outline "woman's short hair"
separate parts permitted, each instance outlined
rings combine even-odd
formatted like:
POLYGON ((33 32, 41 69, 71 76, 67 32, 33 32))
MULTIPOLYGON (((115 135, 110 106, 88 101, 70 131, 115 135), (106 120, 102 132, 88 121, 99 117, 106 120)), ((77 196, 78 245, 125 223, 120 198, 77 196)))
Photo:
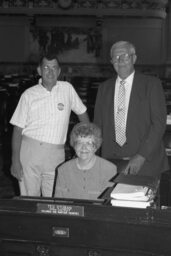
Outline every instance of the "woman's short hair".
POLYGON ((70 135, 70 145, 74 148, 76 143, 78 139, 78 137, 87 137, 92 136, 94 139, 96 149, 99 149, 101 145, 102 141, 102 135, 101 130, 98 126, 93 123, 87 123, 81 122, 77 124, 73 127, 73 128, 70 135))

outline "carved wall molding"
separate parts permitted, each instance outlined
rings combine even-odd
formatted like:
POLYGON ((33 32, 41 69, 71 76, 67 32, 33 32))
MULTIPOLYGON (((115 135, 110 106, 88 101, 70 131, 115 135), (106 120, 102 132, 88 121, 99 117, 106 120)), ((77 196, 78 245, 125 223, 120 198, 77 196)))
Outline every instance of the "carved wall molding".
POLYGON ((128 16, 153 17, 166 18, 166 11, 168 4, 168 0, 0 0, 0 14, 24 14, 28 15, 32 14, 43 15, 84 15, 107 16, 128 16))

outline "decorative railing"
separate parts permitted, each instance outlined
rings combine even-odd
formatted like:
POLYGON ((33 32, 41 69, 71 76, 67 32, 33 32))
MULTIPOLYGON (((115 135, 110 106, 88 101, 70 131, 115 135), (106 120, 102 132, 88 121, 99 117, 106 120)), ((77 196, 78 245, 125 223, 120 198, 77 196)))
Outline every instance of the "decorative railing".
POLYGON ((168 1, 169 0, 1 0, 0 3, 0 7, 8 8, 13 7, 25 7, 30 8, 34 7, 43 8, 96 8, 105 8, 134 9, 162 9, 162 10, 166 8, 168 1))

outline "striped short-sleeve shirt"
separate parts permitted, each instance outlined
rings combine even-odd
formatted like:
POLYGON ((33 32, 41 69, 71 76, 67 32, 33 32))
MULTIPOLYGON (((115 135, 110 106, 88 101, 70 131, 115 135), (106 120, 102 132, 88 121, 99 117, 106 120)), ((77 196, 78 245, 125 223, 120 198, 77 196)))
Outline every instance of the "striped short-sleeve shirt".
POLYGON ((66 140, 70 115, 71 111, 78 115, 83 114, 87 110, 85 105, 82 102, 80 98, 71 84, 67 82, 63 81, 57 81, 56 85, 49 91, 41 85, 42 80, 40 79, 38 84, 26 90, 21 96, 18 104, 10 121, 11 124, 23 128, 23 134, 34 139, 45 142, 55 144, 64 144, 66 140))

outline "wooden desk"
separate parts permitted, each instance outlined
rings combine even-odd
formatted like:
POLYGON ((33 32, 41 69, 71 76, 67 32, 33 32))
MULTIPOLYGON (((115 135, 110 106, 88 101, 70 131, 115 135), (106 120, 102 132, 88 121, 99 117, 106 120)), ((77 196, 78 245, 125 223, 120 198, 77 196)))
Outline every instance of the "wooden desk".
POLYGON ((137 209, 117 207, 113 207, 109 205, 104 205, 102 201, 97 202, 74 200, 57 200, 47 199, 18 198, 10 200, 0 199, 0 255, 4 256, 6 255, 39 256, 102 256, 141 256, 154 255, 171 256, 171 209, 137 209))

